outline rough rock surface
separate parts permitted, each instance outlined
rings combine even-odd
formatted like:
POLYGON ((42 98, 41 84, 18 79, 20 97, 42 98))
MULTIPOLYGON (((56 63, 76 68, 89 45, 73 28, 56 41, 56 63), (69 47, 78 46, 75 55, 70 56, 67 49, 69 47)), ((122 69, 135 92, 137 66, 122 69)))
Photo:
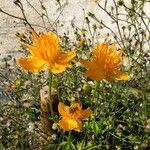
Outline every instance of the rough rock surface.
MULTIPOLYGON (((41 8, 40 1, 42 2, 47 11, 47 12, 49 19, 49 24, 48 21, 45 16, 44 18, 46 22, 46 24, 47 30, 51 30, 51 25, 56 29, 57 29, 59 35, 61 35, 68 32, 69 30, 70 37, 74 38, 73 31, 70 23, 74 23, 79 29, 85 28, 85 26, 86 26, 84 17, 86 16, 89 11, 96 14, 97 17, 101 20, 102 20, 116 32, 116 28, 112 23, 109 17, 105 17, 106 15, 98 6, 98 1, 103 7, 106 1, 104 0, 60 0, 61 4, 60 6, 56 0, 20 0, 23 4, 27 18, 34 28, 44 31, 45 29, 42 20, 40 16, 43 12, 41 8), (56 22, 59 20, 59 23, 56 22)), ((2 13, 0 13, 0 59, 2 59, 8 55, 13 55, 13 57, 16 57, 21 54, 17 51, 19 48, 19 43, 17 38, 15 34, 18 32, 23 32, 26 28, 21 20, 13 18, 2 13)), ((0 0, 0 8, 1 8, 8 13, 12 14, 19 17, 23 17, 22 16, 20 9, 13 3, 13 0, 0 0)), ((101 32, 97 40, 105 38, 107 34, 106 30, 101 30, 101 32)), ((113 5, 113 0, 107 0, 108 8, 113 5)), ((150 4, 145 6, 146 11, 149 15, 150 8, 150 4)), ((128 5, 129 0, 125 0, 126 4, 128 5)), ((125 10, 120 10, 121 13, 125 10)))

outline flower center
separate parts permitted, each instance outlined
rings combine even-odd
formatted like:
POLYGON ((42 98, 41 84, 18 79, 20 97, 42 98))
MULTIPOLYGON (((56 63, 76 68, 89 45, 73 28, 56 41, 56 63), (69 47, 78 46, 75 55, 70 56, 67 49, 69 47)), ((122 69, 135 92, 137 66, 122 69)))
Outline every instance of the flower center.
POLYGON ((71 107, 69 110, 70 113, 73 114, 77 111, 78 111, 78 107, 71 107))

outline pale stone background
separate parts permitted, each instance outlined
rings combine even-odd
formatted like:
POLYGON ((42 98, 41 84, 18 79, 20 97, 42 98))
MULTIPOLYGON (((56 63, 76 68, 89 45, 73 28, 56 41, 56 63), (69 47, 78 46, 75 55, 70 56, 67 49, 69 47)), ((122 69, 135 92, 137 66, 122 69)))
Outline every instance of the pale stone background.
MULTIPOLYGON (((44 27, 41 17, 38 15, 36 11, 34 11, 33 7, 37 10, 39 14, 42 14, 43 9, 42 11, 39 1, 43 1, 42 2, 46 9, 48 14, 50 23, 54 25, 52 26, 56 29, 55 23, 56 19, 60 22, 57 26, 58 35, 62 35, 69 32, 69 35, 73 41, 74 37, 73 30, 71 26, 71 22, 73 22, 79 29, 86 28, 85 20, 84 17, 88 15, 87 14, 89 11, 96 14, 96 15, 99 19, 104 21, 107 25, 113 29, 113 31, 117 33, 116 27, 113 25, 109 17, 99 8, 97 4, 98 2, 103 6, 105 2, 105 0, 60 0, 61 4, 61 10, 56 0, 25 0, 21 0, 25 9, 25 13, 29 21, 33 26, 36 30, 43 31, 45 30, 44 27), (85 13, 84 14, 83 7, 85 11, 85 13)), ((19 47, 19 42, 16 36, 14 35, 18 32, 22 32, 25 31, 26 27, 24 27, 24 25, 21 20, 15 19, 8 16, 2 13, 0 13, 0 59, 4 58, 5 57, 9 54, 13 56, 14 57, 18 57, 18 55, 20 55, 18 51, 19 47)), ((21 11, 19 9, 13 2, 13 0, 0 0, 0 8, 9 13, 17 16, 22 17, 21 11)), ((98 40, 105 38, 107 34, 106 30, 101 30, 101 32, 98 38, 98 40)), ((145 5, 145 11, 149 17, 150 15, 150 2, 149 2, 145 5)), ((107 0, 108 8, 109 8, 114 5, 113 4, 113 0, 107 0)), ((50 30, 50 27, 48 21, 45 26, 50 30)), ((129 5, 130 0, 125 0, 126 5, 129 5)), ((125 13, 123 9, 118 10, 123 13, 125 13)))

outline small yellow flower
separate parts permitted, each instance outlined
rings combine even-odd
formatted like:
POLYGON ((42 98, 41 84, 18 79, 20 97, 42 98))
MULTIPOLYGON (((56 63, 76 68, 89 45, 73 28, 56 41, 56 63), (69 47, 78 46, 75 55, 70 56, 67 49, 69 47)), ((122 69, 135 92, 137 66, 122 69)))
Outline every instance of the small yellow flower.
POLYGON ((109 81, 114 80, 129 80, 129 78, 130 78, 128 74, 121 71, 120 69, 123 64, 122 60, 122 56, 123 52, 122 50, 118 51, 118 49, 115 44, 111 44, 107 42, 106 42, 105 43, 99 44, 98 43, 94 50, 95 51, 93 51, 91 60, 81 60, 81 63, 85 66, 87 70, 85 75, 94 80, 100 80, 104 79, 109 81))
POLYGON ((67 67, 71 67, 72 66, 68 63, 76 56, 76 52, 73 50, 67 53, 63 52, 59 44, 58 38, 57 35, 51 32, 49 32, 46 34, 40 33, 42 34, 38 35, 33 32, 32 35, 31 39, 33 44, 31 45, 26 44, 22 45, 23 47, 28 49, 31 55, 29 57, 25 58, 20 58, 18 61, 19 64, 25 69, 31 72, 38 72, 45 68, 43 67, 48 67, 48 68, 52 73, 57 74, 62 72, 66 70, 67 67))
POLYGON ((18 87, 21 83, 21 81, 20 80, 16 80, 11 86, 12 89, 14 89, 18 87))
POLYGON ((86 41, 83 39, 82 38, 79 42, 80 45, 82 46, 86 45, 86 41))
POLYGON ((82 120, 88 117, 92 114, 92 110, 89 108, 85 109, 87 110, 82 110, 82 107, 80 103, 72 103, 70 107, 65 105, 64 104, 60 102, 58 106, 58 110, 60 114, 61 114, 63 118, 59 121, 59 126, 62 128, 66 131, 73 130, 80 132, 82 129, 82 120))

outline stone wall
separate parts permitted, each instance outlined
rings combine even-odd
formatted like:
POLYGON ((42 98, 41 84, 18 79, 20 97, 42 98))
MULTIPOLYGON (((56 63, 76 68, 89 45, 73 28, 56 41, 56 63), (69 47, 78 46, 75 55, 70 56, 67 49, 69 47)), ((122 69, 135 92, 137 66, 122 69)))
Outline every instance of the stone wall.
MULTIPOLYGON (((69 32, 69 36, 73 39, 74 39, 73 29, 72 31, 71 23, 74 23, 76 27, 80 28, 78 29, 86 28, 85 19, 84 19, 89 11, 96 14, 97 17, 101 20, 108 26, 117 34, 118 30, 117 32, 116 26, 112 24, 112 20, 98 7, 98 1, 103 7, 106 1, 106 0, 60 0, 60 6, 59 3, 55 1, 57 0, 21 0, 23 4, 27 18, 36 30, 43 31, 45 31, 45 27, 42 20, 40 16, 43 12, 43 10, 40 5, 39 1, 41 1, 45 8, 46 8, 48 17, 50 17, 48 21, 45 16, 44 18, 47 30, 52 30, 52 25, 56 30, 57 28, 57 34, 62 35, 69 32), (59 20, 59 23, 56 22, 59 20)), ((18 32, 22 32, 26 29, 27 29, 21 20, 13 18, 2 13, 0 13, 0 57, 1 59, 7 55, 10 54, 10 55, 14 55, 16 58, 19 54, 20 55, 17 51, 19 48, 19 43, 17 38, 15 34, 18 32)), ((8 13, 12 14, 18 17, 22 17, 21 11, 20 10, 13 2, 13 0, 0 0, 0 8, 1 8, 8 13)), ((106 36, 109 31, 103 30, 101 30, 98 40, 100 40, 106 37, 106 36)), ((107 7, 108 11, 114 4, 113 5, 113 0, 107 0, 107 7)), ((150 17, 150 6, 148 3, 145 7, 146 12, 150 17)), ((120 8, 119 12, 124 13, 124 10, 120 8)), ((129 0, 126 0, 126 5, 129 5, 129 0)), ((91 23, 95 23, 92 21, 91 19, 91 23)))

